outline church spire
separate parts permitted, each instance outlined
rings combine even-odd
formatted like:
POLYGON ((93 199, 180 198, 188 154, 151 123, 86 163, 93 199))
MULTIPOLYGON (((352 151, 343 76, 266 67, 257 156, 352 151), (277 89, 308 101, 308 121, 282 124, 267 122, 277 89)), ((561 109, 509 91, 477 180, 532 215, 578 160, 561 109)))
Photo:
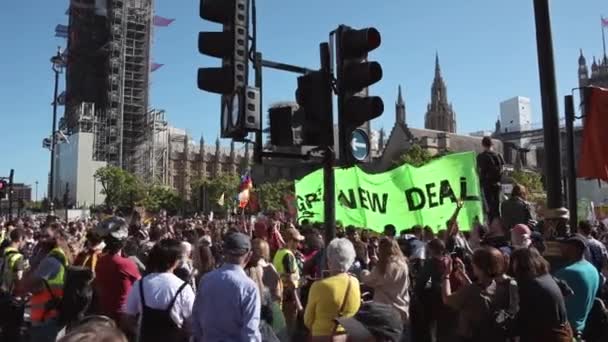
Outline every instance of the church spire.
POLYGON ((435 60, 435 72, 431 90, 431 99, 427 108, 427 112, 425 118, 425 128, 435 130, 455 133, 456 127, 455 114, 450 103, 449 103, 447 95, 447 88, 442 76, 439 61, 438 53, 436 51, 435 60))
POLYGON ((435 79, 437 79, 441 78, 441 70, 439 60, 438 53, 436 50, 435 61, 435 79))
POLYGON ((401 85, 399 85, 398 88, 398 96, 396 104, 396 123, 405 124, 406 122, 406 114, 405 103, 403 99, 401 85))

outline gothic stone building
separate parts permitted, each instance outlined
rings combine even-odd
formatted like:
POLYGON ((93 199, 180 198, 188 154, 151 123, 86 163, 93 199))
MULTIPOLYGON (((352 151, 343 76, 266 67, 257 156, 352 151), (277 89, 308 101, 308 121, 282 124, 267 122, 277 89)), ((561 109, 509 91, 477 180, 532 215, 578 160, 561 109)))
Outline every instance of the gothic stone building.
MULTIPOLYGON (((425 129, 408 127, 406 120, 406 109, 401 87, 399 87, 395 110, 395 123, 385 143, 384 129, 380 131, 379 146, 380 152, 374 163, 368 169, 369 171, 380 172, 388 170, 395 166, 395 162, 414 144, 418 144, 434 155, 449 151, 456 152, 474 151, 480 153, 483 149, 481 143, 482 138, 473 136, 456 134, 456 120, 454 111, 447 99, 447 88, 442 77, 438 58, 436 55, 435 64, 435 75, 431 89, 431 100, 425 118, 425 129)), ((503 151, 502 143, 498 140, 494 140, 495 146, 499 153, 503 151)))
POLYGON ((169 185, 175 189, 182 198, 190 199, 192 190, 192 182, 198 179, 203 179, 216 177, 223 174, 230 173, 240 175, 244 173, 249 167, 251 162, 252 156, 246 143, 243 149, 235 150, 235 145, 233 141, 228 149, 220 145, 220 139, 216 139, 215 146, 206 145, 202 136, 199 143, 195 144, 187 134, 183 135, 174 135, 169 139, 168 154, 168 175, 169 185))

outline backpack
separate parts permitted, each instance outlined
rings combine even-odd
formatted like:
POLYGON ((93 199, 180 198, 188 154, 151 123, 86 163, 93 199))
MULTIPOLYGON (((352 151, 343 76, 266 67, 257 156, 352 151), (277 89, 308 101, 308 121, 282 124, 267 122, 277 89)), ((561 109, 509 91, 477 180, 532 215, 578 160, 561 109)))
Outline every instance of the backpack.
POLYGON ((490 331, 494 334, 504 338, 508 338, 517 336, 516 325, 517 325, 516 318, 519 308, 519 299, 517 283, 514 279, 510 279, 507 284, 508 288, 508 307, 499 307, 496 300, 488 303, 491 315, 489 319, 491 320, 490 331))
MULTIPOLYGON (((94 278, 94 274, 92 270, 86 267, 72 266, 65 266, 64 276, 63 297, 59 298, 54 295, 47 280, 43 279, 44 286, 51 295, 52 299, 45 307, 45 311, 57 310, 59 314, 58 317, 58 322, 61 327, 81 320, 84 316, 92 301, 93 295, 93 291, 92 282, 94 278)), ((59 257, 51 254, 50 256, 55 258, 64 264, 59 257)))
POLYGON ((485 152, 487 157, 490 162, 487 169, 483 171, 487 174, 482 178, 485 178, 488 182, 493 183, 499 183, 501 180, 503 172, 504 162, 503 158, 499 154, 492 152, 485 152))

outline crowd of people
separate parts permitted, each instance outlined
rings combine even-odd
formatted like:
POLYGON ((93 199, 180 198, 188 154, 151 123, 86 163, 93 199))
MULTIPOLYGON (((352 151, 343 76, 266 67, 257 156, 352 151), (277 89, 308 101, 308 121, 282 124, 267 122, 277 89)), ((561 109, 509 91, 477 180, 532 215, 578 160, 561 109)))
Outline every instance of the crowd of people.
POLYGON ((575 227, 568 227, 568 212, 564 209, 547 210, 535 221, 527 207, 525 188, 516 185, 510 200, 502 202, 503 217, 494 217, 489 225, 479 223, 462 232, 457 220, 462 203, 456 204, 453 216, 439 232, 421 225, 400 230, 388 224, 382 233, 336 223, 336 237, 328 241, 319 224, 303 221, 299 225, 261 216, 254 221, 167 217, 143 221, 137 213, 125 215, 109 214, 101 218, 66 223, 53 216, 20 218, 9 222, 2 218, 0 276, 0 341, 8 341, 316 341, 511 341, 534 342, 608 341, 608 317, 603 302, 608 263, 606 226, 582 221, 575 227))

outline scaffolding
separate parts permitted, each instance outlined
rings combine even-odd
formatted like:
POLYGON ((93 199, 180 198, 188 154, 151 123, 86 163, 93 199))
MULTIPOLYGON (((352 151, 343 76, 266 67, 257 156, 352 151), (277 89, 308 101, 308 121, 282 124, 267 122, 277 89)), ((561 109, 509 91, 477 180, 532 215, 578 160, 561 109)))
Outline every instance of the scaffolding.
POLYGON ((153 9, 151 0, 114 0, 108 2, 108 22, 110 34, 108 45, 109 51, 107 80, 108 88, 107 92, 108 106, 106 113, 106 159, 110 164, 122 167, 131 171, 135 171, 137 146, 145 139, 145 129, 148 111, 149 57, 151 39, 152 17, 153 9))
POLYGON ((169 145, 168 136, 168 125, 165 119, 165 114, 164 110, 150 110, 146 115, 143 140, 136 146, 133 156, 133 166, 135 174, 148 184, 153 184, 168 185, 169 180, 167 172, 169 160, 168 155, 168 149, 169 145))

